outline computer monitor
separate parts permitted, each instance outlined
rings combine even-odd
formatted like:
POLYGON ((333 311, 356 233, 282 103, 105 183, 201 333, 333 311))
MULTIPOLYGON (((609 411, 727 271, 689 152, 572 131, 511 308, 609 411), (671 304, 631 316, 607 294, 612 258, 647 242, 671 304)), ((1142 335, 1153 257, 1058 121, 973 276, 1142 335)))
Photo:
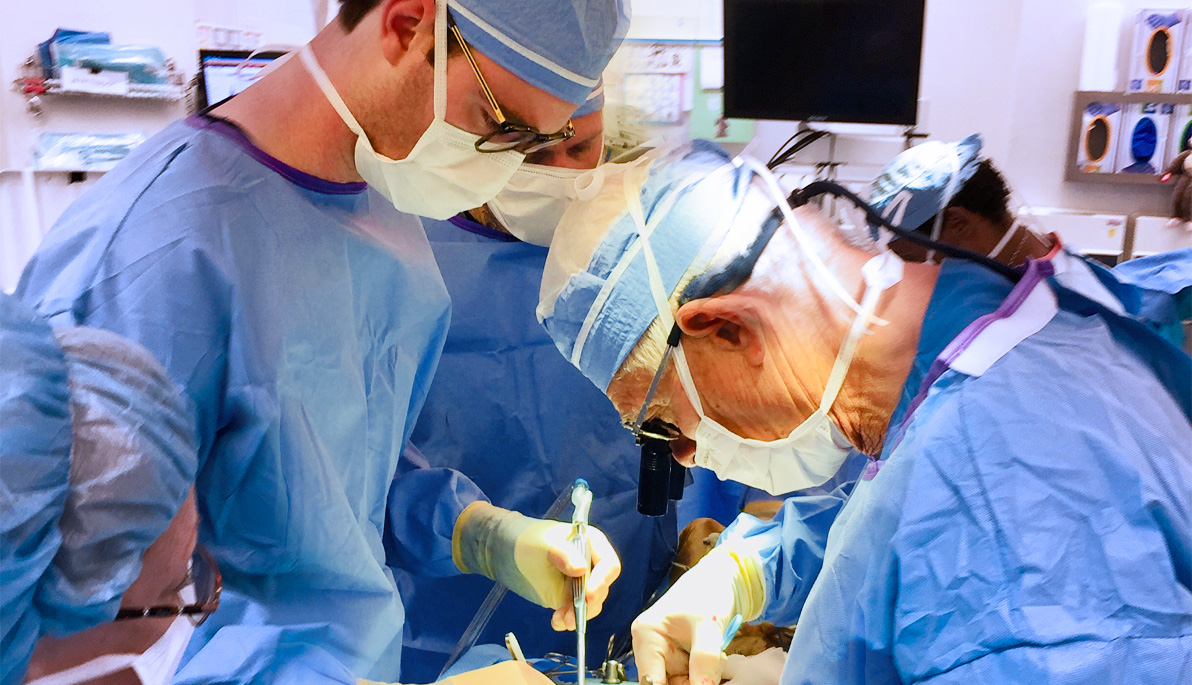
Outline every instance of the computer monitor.
POLYGON ((198 79, 197 102, 200 111, 212 105, 218 104, 245 89, 255 81, 266 66, 285 53, 279 52, 265 52, 253 53, 249 51, 221 50, 200 50, 198 79))
POLYGON ((724 0, 725 115, 740 118, 912 125, 916 124, 921 58, 925 0, 724 0))

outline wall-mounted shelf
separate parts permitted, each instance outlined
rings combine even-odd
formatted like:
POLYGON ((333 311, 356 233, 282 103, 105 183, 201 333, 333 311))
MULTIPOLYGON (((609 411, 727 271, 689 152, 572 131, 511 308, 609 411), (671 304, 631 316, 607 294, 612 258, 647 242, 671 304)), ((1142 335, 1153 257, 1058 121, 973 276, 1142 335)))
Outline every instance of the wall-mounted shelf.
MULTIPOLYGON (((1073 101, 1067 160, 1065 167, 1065 180, 1094 183, 1141 186, 1161 186, 1160 174, 1112 173, 1084 172, 1077 163, 1077 159, 1081 135, 1083 131, 1083 113, 1090 103, 1099 102, 1127 105, 1151 103, 1185 105, 1192 105, 1192 93, 1137 93, 1077 91, 1073 101)), ((1167 140, 1160 141, 1160 145, 1167 146, 1167 140)))
POLYGON ((23 77, 14 80, 13 85, 14 91, 28 98, 47 95, 130 100, 148 100, 168 102, 178 102, 186 96, 186 89, 181 86, 169 84, 146 84, 130 83, 126 92, 116 93, 105 93, 65 88, 61 80, 36 77, 23 77))

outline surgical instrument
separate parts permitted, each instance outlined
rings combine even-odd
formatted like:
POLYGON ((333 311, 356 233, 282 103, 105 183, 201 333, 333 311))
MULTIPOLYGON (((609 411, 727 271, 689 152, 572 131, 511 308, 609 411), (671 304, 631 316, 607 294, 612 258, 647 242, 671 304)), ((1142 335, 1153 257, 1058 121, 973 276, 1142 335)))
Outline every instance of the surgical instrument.
POLYGON ((577 641, 577 685, 586 685, 586 643, 587 613, 586 590, 591 560, 591 552, 587 538, 587 528, 592 500, 592 494, 585 479, 577 479, 572 492, 571 500, 575 507, 572 520, 573 528, 572 537, 584 560, 584 569, 581 577, 571 579, 577 641))

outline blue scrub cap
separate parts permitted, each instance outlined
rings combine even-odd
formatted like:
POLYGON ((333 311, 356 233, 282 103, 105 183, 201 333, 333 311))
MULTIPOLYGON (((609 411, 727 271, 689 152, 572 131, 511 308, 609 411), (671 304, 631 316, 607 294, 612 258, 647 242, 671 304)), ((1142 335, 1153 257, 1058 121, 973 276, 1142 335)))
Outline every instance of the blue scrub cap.
POLYGON ((603 71, 626 34, 629 23, 627 0, 448 0, 452 16, 466 40, 479 51, 532 85, 573 104, 582 105, 597 85, 603 71))
POLYGON ((0 525, 5 544, 2 558, 6 655, 9 643, 32 644, 41 634, 74 632, 113 619, 125 590, 140 573, 142 554, 164 532, 184 501, 197 472, 197 444, 190 401, 147 350, 108 331, 80 327, 55 330, 11 297, 0 300, 0 355, 4 360, 0 397, 0 487, 14 505, 0 525))
POLYGON ((956 181, 951 185, 952 195, 971 178, 978 166, 982 140, 979 134, 973 134, 959 142, 947 143, 934 141, 923 143, 901 153, 885 166, 871 186, 870 203, 878 213, 895 225, 906 230, 916 230, 941 211, 951 199, 948 190, 954 171, 958 171, 956 181))
POLYGON ((577 201, 564 215, 547 259, 537 316, 563 355, 600 389, 605 391, 618 369, 658 315, 635 222, 627 209, 626 193, 639 192, 647 226, 662 218, 648 238, 668 297, 673 294, 684 274, 694 265, 711 265, 733 222, 721 220, 747 186, 751 172, 732 163, 724 151, 710 142, 697 140, 657 157, 648 155, 628 164, 605 164, 595 172, 604 175, 601 188, 593 199, 577 201))
POLYGON ((602 79, 590 93, 584 103, 580 105, 572 115, 572 119, 576 119, 603 109, 605 101, 604 94, 604 84, 602 79))

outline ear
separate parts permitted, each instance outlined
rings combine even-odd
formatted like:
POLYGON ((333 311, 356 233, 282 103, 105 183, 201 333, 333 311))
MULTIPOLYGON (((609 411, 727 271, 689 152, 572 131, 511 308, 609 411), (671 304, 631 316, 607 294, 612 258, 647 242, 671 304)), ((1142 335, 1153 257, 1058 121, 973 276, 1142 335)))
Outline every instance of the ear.
POLYGON ((723 296, 695 300, 680 307, 676 315, 676 321, 685 335, 706 339, 715 347, 724 351, 745 355, 746 362, 759 367, 765 359, 765 345, 762 333, 761 320, 747 297, 735 293, 723 296))
POLYGON ((435 0, 383 0, 375 11, 380 13, 380 42, 385 59, 391 64, 396 64, 399 59, 410 50, 410 45, 420 32, 432 36, 435 17, 435 0))
POLYGON ((941 233, 941 238, 943 242, 951 244, 962 244, 967 242, 973 237, 974 225, 971 214, 968 210, 960 207, 947 207, 944 211, 943 229, 941 233))

